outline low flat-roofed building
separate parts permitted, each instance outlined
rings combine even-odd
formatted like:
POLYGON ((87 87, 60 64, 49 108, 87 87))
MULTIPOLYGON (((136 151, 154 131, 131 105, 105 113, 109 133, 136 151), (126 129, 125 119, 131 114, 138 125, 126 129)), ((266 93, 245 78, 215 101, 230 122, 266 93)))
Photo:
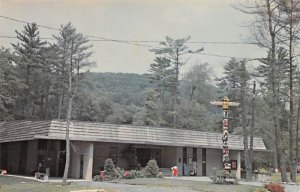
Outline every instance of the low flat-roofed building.
MULTIPOLYGON (((192 162, 194 159, 197 163, 197 175, 202 176, 209 176, 213 174, 213 168, 222 169, 222 150, 223 146, 221 133, 217 133, 159 127, 108 124, 104 123, 85 122, 71 121, 70 126, 71 155, 69 176, 73 178, 81 178, 89 180, 101 170, 103 170, 104 162, 107 158, 112 158, 116 166, 127 169, 135 169, 138 163, 144 168, 149 159, 155 159, 161 169, 165 168, 169 169, 173 166, 177 166, 179 170, 179 175, 182 175, 183 169, 183 162, 186 162, 188 170, 192 171, 192 162)), ((44 172, 48 166, 51 176, 61 177, 63 174, 65 163, 65 143, 66 121, 50 120, 48 121, 22 121, 0 122, 0 169, 6 169, 9 173, 30 175, 37 171, 38 165, 41 161, 44 172)), ((241 173, 241 153, 244 149, 243 142, 243 136, 239 135, 229 135, 229 142, 230 158, 232 161, 232 170, 240 179, 241 173)), ((266 149, 262 138, 254 137, 254 151, 262 151, 266 149)))

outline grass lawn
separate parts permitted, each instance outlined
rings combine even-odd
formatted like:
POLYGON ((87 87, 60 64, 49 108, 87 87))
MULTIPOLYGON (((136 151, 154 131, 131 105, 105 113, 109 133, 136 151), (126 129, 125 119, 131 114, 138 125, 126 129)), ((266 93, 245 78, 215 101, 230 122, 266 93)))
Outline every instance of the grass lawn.
MULTIPOLYGON (((273 175, 272 173, 271 179, 272 181, 281 182, 281 177, 280 173, 274 173, 273 175)), ((296 177, 297 184, 300 184, 300 173, 297 173, 297 179, 296 177)), ((291 182, 290 175, 290 173, 287 173, 288 181, 291 182)))
MULTIPOLYGON (((161 188, 178 189, 184 191, 184 189, 189 189, 201 192, 252 192, 256 187, 252 186, 242 185, 220 185, 212 184, 209 182, 192 181, 184 180, 171 179, 161 178, 150 178, 152 179, 144 178, 138 178, 136 179, 125 179, 119 180, 114 182, 122 184, 136 185, 136 189, 139 186, 149 186, 149 189, 153 188, 155 192, 156 190, 152 187, 158 188, 163 187, 161 188)), ((0 192, 45 192, 68 192, 72 190, 93 189, 97 189, 97 187, 92 187, 80 186, 75 183, 64 187, 57 183, 43 183, 21 178, 6 176, 0 176, 0 182, 2 185, 0 192)), ((121 190, 114 190, 113 187, 105 188, 105 192, 118 192, 121 190)))
MULTIPOLYGON (((73 184, 66 186, 61 186, 61 184, 57 183, 45 183, 37 182, 33 180, 31 180, 20 178, 8 176, 0 176, 0 182, 2 185, 0 191, 3 192, 70 192, 71 190, 90 189, 97 189, 94 187, 89 187, 79 186, 75 184, 73 184)), ((114 192, 111 190, 105 190, 108 192, 114 192)))
POLYGON ((157 178, 138 178, 136 179, 123 179, 116 182, 119 183, 126 184, 135 185, 156 186, 161 187, 175 188, 180 189, 180 188, 185 189, 189 189, 197 191, 206 192, 251 192, 258 187, 246 185, 223 185, 213 184, 209 182, 194 181, 184 180, 171 179, 157 178))

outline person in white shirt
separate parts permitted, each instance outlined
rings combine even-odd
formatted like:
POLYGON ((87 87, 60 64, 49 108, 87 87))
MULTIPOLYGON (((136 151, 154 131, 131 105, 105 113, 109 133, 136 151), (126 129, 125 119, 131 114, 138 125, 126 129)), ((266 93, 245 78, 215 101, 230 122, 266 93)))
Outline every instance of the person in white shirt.
POLYGON ((197 163, 195 159, 194 159, 192 163, 193 171, 193 175, 196 176, 197 174, 197 163))

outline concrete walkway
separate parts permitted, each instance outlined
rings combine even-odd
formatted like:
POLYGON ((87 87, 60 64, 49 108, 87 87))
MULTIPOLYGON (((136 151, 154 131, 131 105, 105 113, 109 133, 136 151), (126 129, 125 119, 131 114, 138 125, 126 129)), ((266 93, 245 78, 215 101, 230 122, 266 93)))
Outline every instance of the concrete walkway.
MULTIPOLYGON (((58 183, 62 183, 62 178, 58 177, 49 177, 49 178, 46 182, 46 180, 37 179, 33 176, 29 176, 15 175, 14 175, 9 174, 5 176, 14 177, 21 178, 25 179, 32 180, 40 182, 58 183)), ((66 181, 71 182, 77 182, 84 181, 86 180, 80 179, 76 179, 68 178, 68 180, 66 181)))
MULTIPOLYGON (((189 176, 185 176, 183 177, 166 177, 164 178, 171 179, 184 180, 199 181, 206 182, 210 182, 212 181, 208 178, 210 177, 201 177, 189 176)), ((300 192, 300 186, 298 185, 282 184, 288 192, 300 192)), ((263 184, 267 184, 264 182, 254 181, 248 182, 244 181, 239 181, 238 184, 244 185, 248 185, 257 186, 259 187, 265 185, 263 184)))

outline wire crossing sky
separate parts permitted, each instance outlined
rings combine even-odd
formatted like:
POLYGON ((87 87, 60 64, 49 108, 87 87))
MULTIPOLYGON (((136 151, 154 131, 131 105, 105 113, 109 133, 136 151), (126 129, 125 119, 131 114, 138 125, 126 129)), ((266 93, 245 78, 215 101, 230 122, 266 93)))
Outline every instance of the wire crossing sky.
POLYGON ((145 0, 141 1, 137 0, 50 0, 1 0, 0 5, 0 45, 11 48, 10 43, 17 42, 15 30, 22 31, 25 24, 35 22, 39 25, 41 37, 49 42, 53 41, 52 35, 57 35, 61 24, 65 24, 70 21, 76 27, 77 31, 89 38, 94 53, 91 59, 98 64, 90 71, 102 72, 147 73, 155 56, 149 49, 159 47, 159 42, 164 40, 166 36, 177 38, 191 37, 187 45, 192 49, 204 48, 203 53, 190 55, 187 63, 182 69, 183 73, 193 65, 207 62, 213 69, 217 75, 221 75, 225 63, 232 57, 250 60, 261 57, 265 57, 266 51, 257 47, 253 42, 247 28, 240 26, 249 24, 251 19, 231 6, 240 0, 165 0, 161 1, 145 0))

